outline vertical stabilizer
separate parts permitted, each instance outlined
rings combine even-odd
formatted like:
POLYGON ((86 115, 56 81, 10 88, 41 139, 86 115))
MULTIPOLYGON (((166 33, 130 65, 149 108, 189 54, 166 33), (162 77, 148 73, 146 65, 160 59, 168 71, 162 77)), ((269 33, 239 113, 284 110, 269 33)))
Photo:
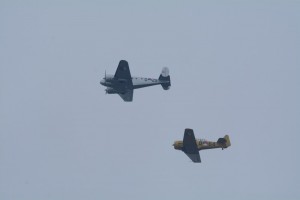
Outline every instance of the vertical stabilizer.
POLYGON ((231 145, 230 139, 228 135, 225 135, 224 138, 226 141, 226 147, 232 146, 231 145))
POLYGON ((159 81, 160 81, 162 86, 164 90, 168 90, 170 88, 171 84, 169 72, 169 69, 167 67, 163 67, 162 71, 159 77, 159 81))

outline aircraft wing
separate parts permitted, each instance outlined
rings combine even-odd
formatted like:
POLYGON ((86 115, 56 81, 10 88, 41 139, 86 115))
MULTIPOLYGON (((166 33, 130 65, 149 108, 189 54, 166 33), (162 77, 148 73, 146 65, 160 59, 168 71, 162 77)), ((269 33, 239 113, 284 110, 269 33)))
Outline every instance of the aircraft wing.
POLYGON ((124 60, 121 60, 119 63, 118 67, 114 76, 115 79, 121 79, 130 80, 132 83, 132 79, 129 67, 128 62, 124 60))
POLYGON ((127 92, 125 93, 118 93, 122 99, 126 102, 131 102, 133 99, 133 90, 127 90, 127 92))
POLYGON ((199 152, 196 153, 198 154, 189 154, 185 153, 192 161, 196 163, 200 163, 201 161, 199 152))
POLYGON ((191 129, 185 129, 183 141, 183 150, 186 155, 194 162, 201 162, 200 155, 197 146, 196 141, 193 130, 191 129))

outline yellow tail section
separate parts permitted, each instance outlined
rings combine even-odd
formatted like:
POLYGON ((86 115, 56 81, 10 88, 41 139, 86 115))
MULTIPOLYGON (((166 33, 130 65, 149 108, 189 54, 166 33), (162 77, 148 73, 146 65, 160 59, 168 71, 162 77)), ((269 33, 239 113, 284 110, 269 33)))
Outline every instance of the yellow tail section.
POLYGON ((231 146, 231 144, 230 139, 228 135, 225 135, 224 138, 226 141, 226 148, 230 146, 231 146))

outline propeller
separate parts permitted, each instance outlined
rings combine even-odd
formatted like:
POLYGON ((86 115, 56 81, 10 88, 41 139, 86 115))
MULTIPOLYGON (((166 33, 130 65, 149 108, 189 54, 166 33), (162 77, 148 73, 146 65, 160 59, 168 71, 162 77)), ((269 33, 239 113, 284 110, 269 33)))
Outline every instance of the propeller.
MULTIPOLYGON (((105 71, 105 75, 104 79, 106 83, 106 69, 105 71)), ((107 89, 105 89, 105 94, 108 94, 107 89)))

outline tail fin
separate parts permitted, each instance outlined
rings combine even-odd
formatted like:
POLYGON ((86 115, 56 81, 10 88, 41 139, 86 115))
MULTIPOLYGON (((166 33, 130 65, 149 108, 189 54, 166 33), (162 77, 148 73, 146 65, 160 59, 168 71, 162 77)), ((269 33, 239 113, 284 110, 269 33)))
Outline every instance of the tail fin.
POLYGON ((226 148, 230 146, 231 146, 231 144, 230 139, 228 135, 225 135, 224 138, 219 138, 217 142, 218 143, 221 145, 222 145, 222 150, 224 146, 225 149, 226 148))
POLYGON ((159 77, 159 81, 160 81, 162 86, 164 90, 168 90, 170 88, 171 84, 169 72, 169 69, 166 67, 165 66, 162 70, 162 71, 159 77))
POLYGON ((226 148, 230 146, 231 146, 231 144, 230 139, 228 135, 225 135, 224 138, 226 141, 226 148))

